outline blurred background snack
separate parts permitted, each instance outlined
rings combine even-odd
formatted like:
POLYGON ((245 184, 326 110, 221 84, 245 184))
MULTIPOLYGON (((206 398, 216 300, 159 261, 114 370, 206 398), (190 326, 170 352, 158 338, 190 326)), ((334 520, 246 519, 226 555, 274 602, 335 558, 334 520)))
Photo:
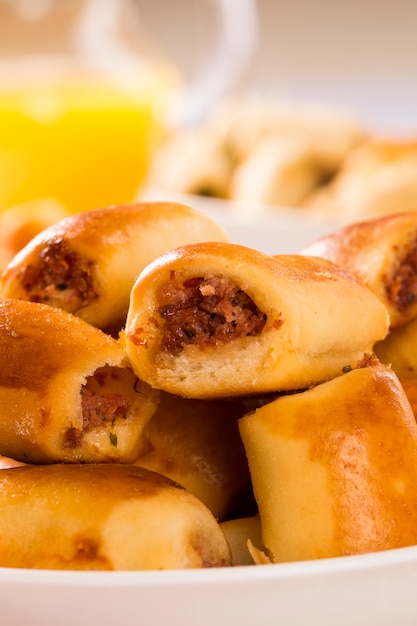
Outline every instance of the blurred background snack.
MULTIPOLYGON (((178 147, 181 141, 181 128, 162 148, 162 154, 170 154, 165 163, 163 175, 160 166, 162 155, 152 167, 148 186, 140 188, 140 194, 200 193, 231 201, 229 205, 236 217, 257 219, 265 214, 282 217, 281 207, 294 208, 308 219, 348 221, 391 212, 416 206, 415 189, 415 167, 407 146, 415 140, 417 121, 415 113, 417 93, 412 77, 415 73, 415 55, 411 54, 414 36, 410 24, 415 23, 417 7, 402 1, 400 10, 385 2, 376 15, 373 3, 367 0, 360 6, 346 2, 338 3, 337 9, 327 0, 316 0, 311 5, 302 0, 290 3, 256 0, 259 29, 258 42, 238 89, 226 93, 187 140, 188 150, 192 141, 194 156, 200 149, 200 160, 191 167, 185 158, 172 159, 173 144, 178 147), (201 187, 199 181, 213 170, 212 154, 201 140, 202 133, 211 135, 217 154, 222 153, 224 168, 217 178, 221 183, 201 187), (287 140, 302 141, 306 149, 314 153, 294 161, 294 152, 287 149, 287 140), (380 149, 384 157, 373 162, 374 167, 362 168, 359 161, 371 159, 380 149), (396 156, 386 154, 386 145, 393 149, 396 156)), ((184 67, 193 64, 183 54, 184 67)), ((178 5, 180 12, 187 0, 181 0, 178 5)))
POLYGON ((413 137, 408 140, 376 137, 362 143, 346 155, 334 178, 328 184, 318 188, 306 199, 305 206, 320 213, 324 218, 336 214, 341 215, 351 221, 365 217, 369 218, 406 211, 414 211, 417 207, 417 142, 413 137))

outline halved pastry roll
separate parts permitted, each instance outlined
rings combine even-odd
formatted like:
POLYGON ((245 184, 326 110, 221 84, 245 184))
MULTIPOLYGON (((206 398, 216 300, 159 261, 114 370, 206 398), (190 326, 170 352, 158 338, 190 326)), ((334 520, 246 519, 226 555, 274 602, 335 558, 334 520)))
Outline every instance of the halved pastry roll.
POLYGON ((115 464, 103 464, 65 465, 57 464, 46 466, 27 466, 0 471, 0 536, 0 567, 72 570, 160 570, 228 566, 231 560, 228 544, 216 520, 200 501, 169 479, 138 467, 115 464))
POLYGON ((376 294, 388 309, 392 328, 402 325, 417 316, 417 211, 395 214, 350 224, 304 248, 300 254, 325 258, 338 264, 356 276, 376 294))
POLYGON ((417 425, 409 402, 397 377, 390 369, 371 360, 369 366, 359 368, 309 390, 282 397, 243 417, 240 423, 240 431, 246 449, 261 521, 263 543, 272 562, 279 562, 334 557, 396 548, 417 543, 417 425))
POLYGON ((144 429, 145 451, 137 459, 136 464, 167 476, 179 483, 201 500, 218 519, 224 519, 234 513, 235 507, 239 508, 245 504, 244 497, 248 492, 248 506, 253 506, 253 497, 249 498, 250 476, 245 452, 238 429, 238 419, 245 413, 245 405, 239 401, 219 400, 210 401, 187 399, 162 392, 157 410, 144 429))
POLYGON ((206 215, 181 204, 156 202, 111 207, 74 215, 55 224, 38 235, 8 264, 0 279, 0 298, 15 298, 43 303, 71 312, 93 325, 109 332, 117 333, 124 324, 128 307, 130 291, 136 277, 148 263, 160 255, 178 246, 198 241, 224 241, 228 239, 222 228, 206 215))
POLYGON ((116 340, 69 313, 40 304, 10 299, 0 302, 0 359, 4 366, 0 370, 0 454, 25 462, 38 463, 87 461, 92 462, 120 461, 133 462, 141 452, 143 428, 156 409, 159 394, 137 378, 127 363, 124 350, 116 340))
POLYGON ((388 326, 387 310, 371 292, 343 270, 328 261, 293 255, 284 255, 275 258, 249 248, 229 243, 202 243, 182 247, 163 256, 147 267, 137 280, 132 291, 125 333, 126 351, 137 375, 154 387, 185 397, 206 398, 256 394, 306 387, 313 383, 339 375, 347 364, 353 366, 378 339, 385 337, 388 326))

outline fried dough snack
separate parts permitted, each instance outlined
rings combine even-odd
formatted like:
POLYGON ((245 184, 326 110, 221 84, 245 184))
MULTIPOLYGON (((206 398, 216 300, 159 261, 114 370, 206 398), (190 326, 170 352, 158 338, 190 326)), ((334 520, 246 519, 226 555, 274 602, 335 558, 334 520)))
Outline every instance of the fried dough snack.
POLYGON ((389 311, 391 328, 402 325, 417 316, 417 211, 395 214, 350 224, 320 239, 301 250, 301 254, 310 255, 328 259, 338 264, 353 274, 374 292, 389 311))
POLYGON ((160 148, 153 160, 147 179, 145 188, 156 188, 184 194, 194 194, 212 197, 227 197, 232 168, 232 160, 224 143, 216 133, 211 133, 210 129, 194 127, 180 130, 172 134, 168 141, 160 148))
POLYGON ((69 313, 41 304, 11 299, 0 302, 0 359, 4 366, 0 370, 0 454, 28 463, 134 461, 141 451, 143 428, 156 409, 159 394, 137 378, 129 366, 123 349, 116 340, 69 313))
POLYGON ((377 551, 417 544, 417 425, 407 397, 396 375, 388 367, 377 364, 359 368, 307 391, 282 397, 246 416, 240 422, 240 431, 246 449, 261 521, 263 543, 272 562, 279 562, 332 557, 377 551))
POLYGON ((349 111, 323 103, 314 102, 272 101, 261 99, 238 99, 223 103, 214 113, 210 124, 216 133, 223 136, 229 151, 237 162, 241 162, 251 154, 261 140, 272 136, 283 139, 301 139, 309 144, 324 171, 333 172, 338 168, 350 151, 368 137, 368 133, 359 119, 349 111))
POLYGON ((182 485, 202 501, 218 519, 224 519, 232 514, 235 507, 239 505, 250 483, 250 476, 245 453, 238 429, 238 419, 246 412, 244 403, 237 401, 210 401, 186 399, 162 392, 157 410, 144 429, 144 453, 137 459, 136 464, 169 477, 182 485))
POLYGON ((155 388, 186 397, 209 398, 256 394, 303 388, 319 381, 339 375, 345 365, 353 366, 376 341, 385 337, 388 329, 388 318, 385 307, 371 292, 343 270, 328 261, 293 255, 283 255, 275 258, 249 248, 228 243, 201 243, 182 247, 161 257, 145 269, 133 287, 125 331, 126 352, 138 376, 155 388))
POLYGON ((26 466, 0 471, 0 505, 2 513, 0 517, 0 567, 72 570, 158 570, 230 566, 230 550, 217 521, 201 502, 169 479, 137 467, 116 464, 56 465, 46 466, 26 466))
POLYGON ((220 226, 204 214, 181 204, 156 202, 111 207, 74 215, 55 224, 33 239, 7 266, 0 279, 0 298, 15 298, 44 303, 73 313, 98 328, 116 334, 124 324, 128 307, 130 291, 136 277, 148 263, 161 254, 181 245, 198 241, 226 241, 227 236, 220 226))

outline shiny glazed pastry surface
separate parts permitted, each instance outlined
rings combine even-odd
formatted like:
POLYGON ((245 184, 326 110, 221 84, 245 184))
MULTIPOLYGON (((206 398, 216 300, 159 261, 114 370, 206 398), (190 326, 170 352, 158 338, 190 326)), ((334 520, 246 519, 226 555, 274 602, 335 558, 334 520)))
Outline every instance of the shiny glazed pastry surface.
POLYGON ((217 521, 201 502, 169 479, 138 467, 114 464, 67 465, 55 464, 48 466, 28 466, 0 470, 0 504, 2 512, 0 519, 0 567, 76 570, 161 570, 228 566, 230 562, 230 550, 217 521))
POLYGON ((130 291, 135 279, 147 264, 163 253, 183 244, 201 241, 226 241, 228 238, 223 229, 208 216, 189 207, 178 203, 158 203, 154 202, 110 207, 71 216, 44 230, 17 254, 5 269, 0 279, 0 297, 20 299, 39 302, 71 312, 98 328, 116 334, 124 324, 128 307, 130 291))
POLYGON ((356 276, 376 294, 385 305, 390 315, 390 324, 392 328, 405 324, 417 316, 417 211, 400 213, 351 224, 313 243, 302 250, 301 254, 311 255, 331 260, 356 276))
POLYGON ((417 543, 417 426, 410 404, 396 375, 387 367, 377 364, 357 369, 309 390, 279 398, 243 418, 240 423, 240 430, 247 453, 261 521, 263 543, 272 562, 277 562, 334 557, 397 548, 417 543))
POLYGON ((137 375, 152 386, 174 394, 197 398, 209 398, 297 389, 340 374, 343 367, 356 364, 377 340, 385 337, 388 329, 388 316, 385 308, 375 295, 345 271, 328 261, 295 255, 270 256, 249 248, 228 243, 201 243, 178 248, 150 264, 138 278, 132 290, 124 338, 127 354, 137 375))
POLYGON ((65 461, 103 462, 112 461, 133 462, 142 449, 142 429, 157 408, 158 393, 137 379, 127 362, 124 351, 116 340, 71 314, 45 305, 11 299, 0 302, 0 361, 5 365, 0 370, 0 454, 25 462, 46 463, 65 461))
POLYGON ((179 483, 196 496, 211 510, 215 517, 221 520, 239 512, 239 507, 253 506, 250 488, 250 476, 245 453, 238 429, 238 420, 246 411, 245 402, 226 400, 216 400, 210 401, 187 399, 161 392, 158 408, 143 430, 144 452, 138 457, 136 464, 167 476, 179 483))

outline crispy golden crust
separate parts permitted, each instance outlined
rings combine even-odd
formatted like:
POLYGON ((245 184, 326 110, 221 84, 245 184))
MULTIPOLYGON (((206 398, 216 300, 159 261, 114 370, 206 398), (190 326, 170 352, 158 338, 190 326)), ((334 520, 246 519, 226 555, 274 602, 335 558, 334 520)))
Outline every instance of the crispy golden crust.
POLYGON ((411 545, 417 543, 417 427, 409 402, 396 375, 388 367, 377 365, 358 369, 304 392, 280 398, 240 420, 240 431, 246 449, 261 520, 263 541, 272 560, 276 562, 332 557, 377 551, 411 545))
POLYGON ((0 360, 8 366, 0 369, 0 453, 18 460, 36 463, 45 463, 61 461, 133 461, 140 452, 142 429, 156 409, 159 394, 138 380, 128 365, 122 348, 117 341, 73 315, 46 305, 10 299, 0 302, 0 360))
POLYGON ((328 259, 338 264, 353 274, 374 292, 387 308, 389 313, 392 327, 402 325, 417 315, 417 211, 401 213, 354 223, 324 237, 301 250, 301 254, 310 255, 328 259))
MULTIPOLYGON (((286 254, 275 258, 245 247, 224 243, 204 243, 182 247, 162 257, 149 266, 137 280, 132 292, 124 339, 128 356, 138 376, 156 388, 187 397, 208 398, 298 389, 339 374, 345 365, 354 366, 379 338, 385 337, 389 325, 385 308, 371 292, 340 268, 327 261, 286 254), (191 286, 199 276, 208 279, 197 296, 204 300, 205 294, 210 295, 217 278, 237 287, 236 300, 248 299, 244 312, 247 317, 248 335, 244 336, 245 324, 239 337, 235 331, 235 321, 239 316, 240 310, 223 315, 206 315, 209 324, 217 317, 224 322, 204 344, 204 334, 200 334, 198 344, 193 343, 194 327, 190 333, 186 323, 170 332, 174 339, 182 334, 185 338, 182 345, 170 349, 166 329, 172 327, 166 293, 173 291, 177 299, 182 285, 191 286), (250 315, 255 311, 255 323, 250 315)), ((200 320, 205 300, 194 316, 200 320)), ((190 306, 184 314, 194 315, 190 306)), ((231 301, 220 304, 234 306, 232 296, 231 301)), ((206 308, 214 305, 209 300, 206 308)))
POLYGON ((230 553, 228 545, 216 520, 200 501, 168 479, 138 467, 114 464, 58 465, 25 467, 0 470, 0 534, 2 538, 0 549, 0 566, 46 569, 81 570, 149 570, 195 568, 225 566, 230 564, 230 553))
POLYGON ((117 332, 123 326, 128 308, 130 290, 136 277, 148 263, 161 254, 181 245, 196 241, 227 241, 227 235, 211 218, 184 205, 176 203, 140 203, 128 205, 110 207, 72 216, 59 222, 36 237, 11 261, 2 274, 0 282, 0 298, 16 298, 40 302, 69 311, 93 325, 110 332, 117 332))

